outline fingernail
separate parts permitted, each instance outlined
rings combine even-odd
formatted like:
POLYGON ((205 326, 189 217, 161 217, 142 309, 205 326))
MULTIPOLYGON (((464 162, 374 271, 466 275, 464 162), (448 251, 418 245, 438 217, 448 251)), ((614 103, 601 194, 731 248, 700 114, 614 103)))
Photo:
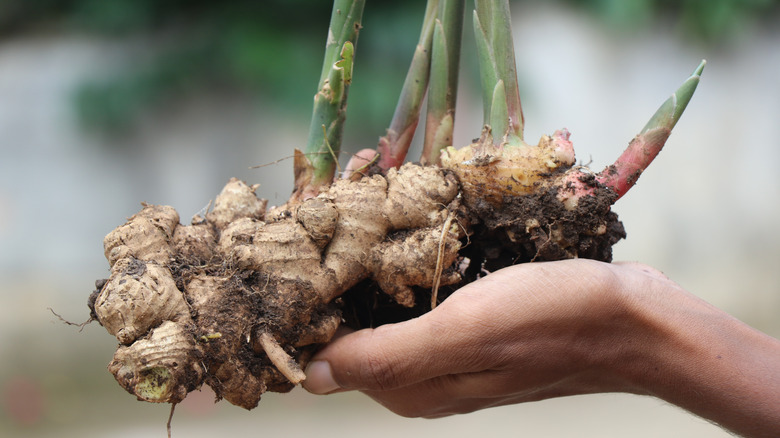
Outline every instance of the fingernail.
POLYGON ((341 388, 334 380, 331 367, 327 361, 318 360, 309 363, 305 370, 306 378, 302 385, 306 390, 314 394, 322 395, 331 393, 341 388))

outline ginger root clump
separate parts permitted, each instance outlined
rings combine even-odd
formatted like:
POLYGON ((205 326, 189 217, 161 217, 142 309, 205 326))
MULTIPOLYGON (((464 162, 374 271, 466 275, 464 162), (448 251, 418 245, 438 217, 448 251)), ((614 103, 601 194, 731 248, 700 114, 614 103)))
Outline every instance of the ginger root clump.
POLYGON ((143 401, 178 403, 189 392, 205 383, 211 386, 220 397, 248 409, 255 407, 264 391, 286 392, 302 380, 302 369, 318 346, 329 341, 342 321, 340 296, 367 279, 392 297, 402 308, 416 305, 415 289, 457 283, 462 279, 455 269, 464 229, 446 221, 458 212, 460 187, 454 176, 439 169, 408 165, 385 176, 367 177, 356 183, 341 181, 316 197, 266 211, 266 202, 255 197, 254 188, 234 179, 227 184, 205 219, 196 218, 192 225, 179 225, 178 215, 171 207, 148 205, 106 237, 104 244, 112 275, 95 294, 92 307, 95 317, 121 344, 108 367, 122 386, 143 401))
POLYGON ((306 377, 302 371, 315 351, 330 339, 344 321, 357 328, 405 319, 425 312, 460 286, 489 271, 520 262, 580 257, 610 260, 612 245, 626 234, 610 207, 615 193, 601 186, 590 174, 574 165, 573 151, 565 130, 543 139, 541 147, 510 151, 493 145, 488 131, 480 143, 460 151, 448 150, 442 168, 408 165, 356 181, 340 180, 310 199, 297 199, 266 211, 266 201, 256 198, 255 188, 233 178, 218 196, 212 211, 183 226, 172 207, 148 205, 104 238, 105 253, 112 272, 90 299, 93 315, 121 343, 108 368, 123 387, 143 401, 175 403, 203 384, 211 385, 218 397, 248 409, 255 407, 264 391, 287 392, 306 377))

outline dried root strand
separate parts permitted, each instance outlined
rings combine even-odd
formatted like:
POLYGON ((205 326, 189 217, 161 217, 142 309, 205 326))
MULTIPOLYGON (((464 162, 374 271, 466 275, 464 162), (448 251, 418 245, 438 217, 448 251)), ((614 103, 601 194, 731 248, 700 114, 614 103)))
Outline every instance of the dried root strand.
POLYGON ((438 303, 438 290, 441 285, 442 275, 444 267, 444 253, 446 241, 445 237, 450 231, 454 214, 449 214, 442 227, 441 235, 438 248, 437 255, 433 286, 431 294, 431 309, 434 309, 438 303))
POLYGON ((172 434, 172 430, 171 426, 173 417, 177 403, 171 403, 171 408, 168 419, 167 418, 166 429, 168 438, 171 438, 172 434))

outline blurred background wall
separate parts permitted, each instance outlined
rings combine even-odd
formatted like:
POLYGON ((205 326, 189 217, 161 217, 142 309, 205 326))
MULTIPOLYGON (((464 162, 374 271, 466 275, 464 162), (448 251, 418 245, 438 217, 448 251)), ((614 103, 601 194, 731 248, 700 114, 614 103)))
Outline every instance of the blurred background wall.
MULTIPOLYGON (((184 220, 205 209, 231 175, 260 186, 258 193, 275 205, 284 202, 292 188, 291 151, 305 142, 330 9, 328 1, 2 0, 0 4, 0 425, 0 435, 40 437, 164 436, 168 407, 138 402, 119 388, 105 368, 115 348, 115 340, 95 323, 80 330, 63 324, 48 308, 77 323, 89 317, 85 302, 96 280, 109 272, 102 254, 102 237, 139 209, 141 201, 175 206, 184 220)), ((644 261, 658 268, 696 294, 771 335, 780 337, 780 171, 780 31, 777 1, 576 0, 548 2, 526 0, 512 3, 518 65, 529 142, 564 126, 570 130, 580 160, 598 170, 615 158, 660 104, 705 57, 708 61, 700 87, 664 150, 631 193, 615 206, 630 236, 615 247, 615 259, 644 261)), ((430 422, 397 418, 356 393, 320 398, 296 389, 291 395, 266 395, 259 408, 249 413, 223 402, 214 406, 212 394, 195 392, 178 410, 173 422, 175 436, 311 434, 341 436, 505 435, 571 437, 729 436, 716 427, 654 399, 623 395, 594 395, 501 408, 430 422)), ((345 139, 346 152, 374 145, 387 126, 417 37, 424 7, 421 1, 368 1, 359 43, 345 139)), ((468 19, 455 144, 466 144, 479 134, 482 114, 475 58, 468 19)))

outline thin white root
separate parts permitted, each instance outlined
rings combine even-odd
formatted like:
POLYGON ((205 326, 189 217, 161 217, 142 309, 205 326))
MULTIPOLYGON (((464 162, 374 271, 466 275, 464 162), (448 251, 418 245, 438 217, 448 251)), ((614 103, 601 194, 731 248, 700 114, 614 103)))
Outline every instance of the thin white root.
POLYGON ((445 239, 446 235, 449 231, 452 222, 453 214, 450 213, 444 223, 442 229, 438 250, 436 266, 434 274, 434 284, 432 289, 431 302, 431 309, 433 309, 437 306, 438 290, 440 286, 443 269, 443 255, 445 244, 445 239))
POLYGON ((284 350, 276 340, 269 334, 264 332, 260 336, 259 341, 263 349, 266 353, 268 357, 277 369, 291 382, 296 385, 300 384, 306 378, 305 374, 296 361, 288 354, 284 350))

